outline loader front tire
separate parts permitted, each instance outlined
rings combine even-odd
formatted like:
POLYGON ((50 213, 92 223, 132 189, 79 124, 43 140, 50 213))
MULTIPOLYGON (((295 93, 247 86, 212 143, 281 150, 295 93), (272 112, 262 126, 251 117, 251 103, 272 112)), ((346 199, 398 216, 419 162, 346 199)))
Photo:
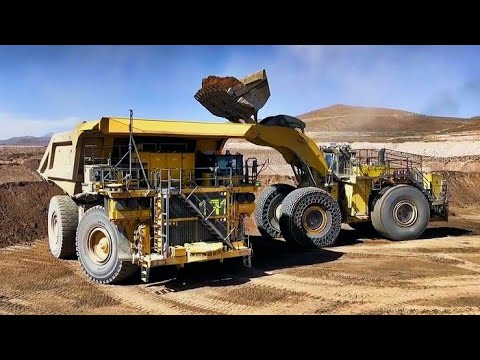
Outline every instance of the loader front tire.
POLYGON ((76 249, 78 258, 84 271, 90 279, 96 282, 104 284, 109 284, 121 282, 131 276, 138 268, 135 264, 127 261, 121 261, 119 258, 119 239, 120 235, 118 230, 109 220, 104 210, 103 206, 94 206, 87 211, 81 219, 78 225, 76 240, 76 249))
POLYGON ((430 217, 430 207, 426 196, 419 190, 413 186, 403 184, 388 188, 383 195, 375 204, 371 216, 373 227, 384 237, 391 240, 410 240, 418 238, 424 231, 428 224, 430 217))
POLYGON ((279 217, 281 213, 281 206, 282 202, 287 195, 295 189, 293 186, 286 184, 275 184, 265 188, 260 195, 257 201, 254 216, 255 222, 260 233, 265 238, 277 238, 281 236, 281 231, 279 223, 279 217))
POLYGON ((61 259, 69 258, 75 256, 75 239, 78 222, 78 208, 74 201, 67 195, 58 195, 51 198, 49 205, 48 216, 48 231, 49 247, 51 252, 54 257, 61 259))
POLYGON ((342 219, 341 212, 338 202, 327 192, 321 189, 314 187, 307 187, 294 190, 284 198, 282 208, 282 213, 280 219, 280 226, 284 237, 286 241, 295 242, 302 247, 310 247, 321 248, 330 246, 334 244, 340 232, 342 219))

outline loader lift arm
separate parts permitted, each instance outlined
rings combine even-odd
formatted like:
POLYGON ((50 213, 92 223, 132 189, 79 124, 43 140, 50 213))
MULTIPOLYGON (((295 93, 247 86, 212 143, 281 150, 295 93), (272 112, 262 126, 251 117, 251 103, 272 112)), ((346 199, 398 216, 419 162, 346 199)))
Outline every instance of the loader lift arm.
POLYGON ((264 106, 270 95, 266 71, 264 69, 241 79, 237 79, 230 77, 223 78, 211 76, 202 80, 202 88, 193 96, 213 115, 222 117, 234 123, 243 122, 252 126, 245 134, 245 139, 257 145, 274 148, 282 154, 288 164, 292 166, 298 182, 303 185, 317 186, 331 182, 327 179, 332 178, 323 152, 311 139, 304 134, 305 124, 300 120, 291 116, 285 115, 269 116, 258 123, 257 112, 264 106))
POLYGON ((295 119, 297 123, 302 121, 292 117, 284 115, 277 115, 277 116, 264 119, 265 123, 252 125, 245 135, 245 139, 254 144, 273 148, 281 153, 287 163, 291 165, 299 183, 301 183, 312 186, 318 186, 323 183, 327 182, 328 175, 330 174, 329 168, 323 153, 316 143, 307 136, 290 125, 283 126, 276 122, 271 125, 267 125, 271 122, 265 120, 290 118, 289 120, 295 119))

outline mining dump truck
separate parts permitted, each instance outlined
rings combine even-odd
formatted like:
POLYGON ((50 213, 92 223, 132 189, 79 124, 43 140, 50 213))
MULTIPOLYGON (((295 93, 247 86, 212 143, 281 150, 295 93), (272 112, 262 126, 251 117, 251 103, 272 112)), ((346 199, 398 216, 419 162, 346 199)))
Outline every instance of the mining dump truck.
POLYGON ((244 232, 244 217, 251 214, 254 209, 257 165, 255 159, 245 159, 239 154, 222 154, 222 146, 228 138, 243 137, 249 125, 237 124, 219 124, 105 117, 99 120, 80 124, 72 132, 53 135, 38 170, 42 177, 57 184, 66 194, 51 198, 48 214, 48 234, 51 253, 58 258, 77 256, 85 272, 92 280, 102 283, 114 283, 127 277, 140 267, 143 281, 148 281, 150 267, 166 265, 182 266, 187 263, 241 257, 248 263, 252 252, 244 232))
POLYGON ((262 70, 243 79, 212 77, 205 78, 195 98, 213 114, 229 120, 225 123, 210 123, 158 120, 134 119, 131 111, 129 118, 107 117, 79 124, 70 132, 53 135, 37 171, 46 180, 57 184, 66 194, 51 198, 48 214, 48 234, 51 253, 59 259, 77 256, 86 274, 94 281, 108 284, 122 281, 139 269, 142 281, 148 281, 151 267, 173 265, 181 267, 188 263, 240 258, 249 266, 252 252, 245 229, 245 218, 253 214, 262 235, 272 237, 283 237, 291 245, 322 247, 332 245, 339 236, 341 221, 351 224, 370 223, 384 236, 394 239, 411 239, 420 235, 430 219, 446 219, 447 207, 445 182, 438 175, 422 173, 412 155, 372 150, 356 151, 340 146, 320 148, 305 134, 305 124, 297 118, 286 115, 270 116, 258 121, 258 111, 264 106, 270 95, 266 71, 262 70), (295 173, 297 185, 277 184, 265 188, 257 200, 255 194, 258 189, 258 160, 224 152, 225 141, 233 138, 244 139, 254 144, 270 147, 279 151, 295 173))

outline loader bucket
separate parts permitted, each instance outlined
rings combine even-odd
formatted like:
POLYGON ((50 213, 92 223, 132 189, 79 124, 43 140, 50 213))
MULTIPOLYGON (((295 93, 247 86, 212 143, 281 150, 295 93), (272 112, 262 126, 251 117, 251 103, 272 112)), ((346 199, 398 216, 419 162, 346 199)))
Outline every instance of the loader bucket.
POLYGON ((239 80, 233 77, 222 77, 210 76, 202 80, 202 88, 198 90, 194 97, 198 101, 210 112, 214 115, 228 119, 230 121, 238 123, 242 122, 249 123, 256 123, 258 111, 265 105, 270 95, 270 91, 265 69, 257 72, 239 80))

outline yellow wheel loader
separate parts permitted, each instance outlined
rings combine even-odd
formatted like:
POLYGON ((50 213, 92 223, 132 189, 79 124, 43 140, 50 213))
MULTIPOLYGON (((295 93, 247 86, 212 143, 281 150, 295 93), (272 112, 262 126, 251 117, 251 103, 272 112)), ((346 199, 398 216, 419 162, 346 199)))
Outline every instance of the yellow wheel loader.
POLYGON ((258 196, 254 218, 260 232, 263 236, 275 238, 283 236, 288 243, 295 245, 320 248, 332 245, 339 235, 342 221, 356 228, 372 226, 376 231, 388 239, 397 240, 415 239, 422 234, 430 220, 448 220, 447 185, 441 175, 422 172, 422 158, 417 155, 382 149, 352 149, 347 145, 332 145, 319 147, 305 133, 305 123, 294 117, 286 115, 271 116, 257 122, 257 104, 264 105, 270 94, 266 74, 263 70, 252 76, 264 84, 245 95, 245 91, 235 92, 235 88, 225 89, 218 87, 213 91, 200 91, 196 97, 212 114, 225 117, 231 121, 243 121, 254 124, 245 134, 245 139, 255 144, 270 147, 280 152, 295 174, 297 188, 287 184, 276 184, 268 187, 258 196), (246 118, 245 114, 253 115, 254 119, 246 118), (235 107, 229 105, 235 102, 235 107), (241 107, 241 111, 234 110, 241 107))
POLYGON ((48 214, 48 234, 51 254, 59 259, 77 256, 87 276, 97 282, 109 284, 122 281, 140 269, 141 279, 148 282, 151 267, 171 265, 182 267, 187 263, 241 258, 248 267, 252 253, 245 229, 245 217, 253 214, 262 234, 273 237, 283 236, 289 243, 307 246, 323 247, 333 244, 339 234, 341 222, 356 223, 371 221, 376 229, 387 237, 395 239, 415 238, 423 231, 429 219, 447 218, 446 185, 438 175, 421 173, 407 155, 387 152, 356 152, 344 147, 319 148, 304 132, 305 124, 298 119, 285 115, 268 117, 258 122, 257 115, 270 96, 266 72, 262 70, 243 79, 208 77, 194 97, 213 114, 228 119, 226 123, 212 123, 135 119, 131 110, 129 118, 107 117, 79 124, 72 132, 53 134, 37 171, 46 180, 57 184, 66 194, 51 198, 48 214), (232 138, 245 139, 255 144, 272 147, 280 152, 295 172, 298 187, 280 184, 266 188, 255 203, 258 186, 258 164, 256 159, 223 151, 226 141, 232 138))

